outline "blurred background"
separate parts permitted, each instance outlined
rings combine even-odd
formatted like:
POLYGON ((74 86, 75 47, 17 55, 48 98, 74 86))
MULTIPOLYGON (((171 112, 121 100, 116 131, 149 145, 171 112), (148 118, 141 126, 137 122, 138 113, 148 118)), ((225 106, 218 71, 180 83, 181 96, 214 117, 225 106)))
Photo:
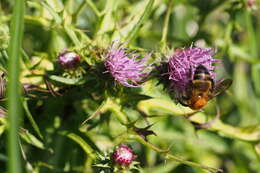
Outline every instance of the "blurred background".
MULTIPOLYGON (((112 0, 26 0, 26 6, 22 55, 22 69, 21 80, 30 95, 26 95, 23 104, 23 116, 20 116, 23 121, 19 132, 23 166, 24 172, 40 173, 65 172, 114 172, 109 163, 109 154, 119 143, 125 143, 132 147, 137 156, 136 161, 130 172, 169 173, 199 173, 205 170, 168 159, 161 153, 135 139, 131 139, 130 135, 121 135, 131 128, 122 122, 122 118, 132 122, 136 121, 135 127, 144 128, 149 124, 153 124, 150 128, 156 135, 147 136, 149 142, 162 149, 168 149, 170 154, 211 167, 219 168, 228 173, 260 173, 260 52, 258 40, 260 40, 260 1, 254 0, 112 0), (212 48, 216 50, 215 58, 222 60, 223 64, 217 68, 218 79, 231 78, 234 82, 228 91, 210 102, 202 112, 189 119, 185 116, 192 111, 176 103, 170 96, 169 91, 159 82, 158 77, 152 77, 140 88, 128 89, 113 83, 107 84, 102 72, 96 73, 92 69, 98 69, 101 62, 103 53, 111 43, 116 40, 127 42, 129 47, 142 53, 153 52, 153 63, 158 65, 162 61, 166 61, 168 56, 172 54, 174 49, 193 46, 212 48), (57 64, 57 55, 65 49, 73 51, 82 56, 80 69, 76 75, 62 70, 57 64), (207 129, 196 130, 192 122, 201 123, 214 118, 216 114, 216 105, 220 107, 221 120, 207 129), (89 156, 91 152, 98 153, 97 158, 89 156), (96 115, 84 124, 83 122, 92 115, 96 115), (110 105, 106 109, 104 105, 110 105)), ((0 172, 6 172, 6 164, 8 160, 6 145, 6 131, 7 125, 5 109, 5 94, 6 66, 8 59, 7 51, 10 37, 10 21, 12 14, 13 1, 1 0, 0 5, 0 51, 1 85, 0 146, 0 172)))

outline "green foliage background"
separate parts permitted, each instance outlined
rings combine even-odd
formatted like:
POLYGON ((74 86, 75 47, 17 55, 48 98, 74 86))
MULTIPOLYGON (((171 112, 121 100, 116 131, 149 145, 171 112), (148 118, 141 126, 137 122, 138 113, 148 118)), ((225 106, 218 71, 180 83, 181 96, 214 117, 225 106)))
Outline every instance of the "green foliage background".
MULTIPOLYGON (((225 172, 234 173, 260 172, 260 56, 259 46, 260 34, 259 1, 255 1, 254 7, 248 6, 248 0, 92 0, 29 0, 25 1, 24 31, 22 46, 20 54, 21 71, 20 80, 24 87, 29 83, 37 87, 23 93, 21 101, 24 117, 20 112, 16 119, 8 119, 4 107, 6 107, 5 81, 11 72, 7 70, 10 54, 8 48, 12 42, 10 24, 15 1, 1 0, 0 19, 0 63, 2 71, 1 84, 1 94, 0 143, 0 172, 7 172, 7 162, 13 159, 8 157, 7 149, 12 149, 6 139, 12 133, 7 133, 8 126, 12 122, 22 120, 19 130, 19 148, 21 152, 22 172, 42 173, 49 172, 98 172, 102 169, 108 172, 112 172, 111 165, 106 160, 105 154, 110 152, 121 143, 129 144, 134 150, 137 157, 136 161, 130 172, 145 172, 154 173, 181 172, 185 173, 215 171, 207 167, 220 168, 225 172), (156 66, 161 62, 166 60, 168 55, 176 48, 188 47, 192 45, 203 47, 211 47, 217 50, 216 58, 223 60, 223 67, 219 67, 217 71, 219 79, 228 77, 233 79, 233 84, 229 91, 210 102, 204 110, 188 118, 186 116, 194 111, 177 104, 170 96, 172 91, 165 89, 162 83, 158 83, 159 76, 154 75, 139 88, 129 89, 119 85, 106 75, 101 67, 104 52, 114 40, 119 40, 134 49, 142 53, 153 52, 153 62, 156 66), (57 64, 57 55, 65 49, 74 51, 82 57, 80 69, 76 73, 64 72, 57 64), (221 119, 207 129, 195 130, 193 123, 201 124, 214 118, 216 114, 215 104, 220 107, 221 119), (153 124, 148 130, 152 130, 156 135, 147 136, 147 142, 135 132, 147 126, 153 124), (91 119, 83 123, 87 118, 91 119)), ((16 109, 16 105, 11 105, 8 110, 16 109)), ((8 100, 13 96, 8 95, 8 100)))

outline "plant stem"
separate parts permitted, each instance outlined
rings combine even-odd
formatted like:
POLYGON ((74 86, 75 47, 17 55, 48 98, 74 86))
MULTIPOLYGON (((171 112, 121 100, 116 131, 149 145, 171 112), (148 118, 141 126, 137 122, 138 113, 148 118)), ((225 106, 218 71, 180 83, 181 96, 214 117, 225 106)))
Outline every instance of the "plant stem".
POLYGON ((13 173, 21 173, 21 167, 20 156, 21 158, 19 147, 18 133, 19 125, 21 118, 21 108, 20 97, 21 97, 19 80, 20 70, 20 61, 21 55, 20 53, 23 34, 24 17, 24 13, 25 7, 24 0, 15 0, 13 11, 14 13, 12 17, 11 24, 11 37, 9 49, 8 77, 8 90, 7 94, 8 98, 8 118, 9 122, 8 137, 8 147, 7 145, 8 151, 8 172, 13 173))
POLYGON ((108 100, 108 106, 109 104, 108 108, 110 111, 114 113, 114 114, 120 122, 121 124, 126 125, 128 122, 128 117, 122 112, 121 108, 122 107, 118 105, 120 104, 115 103, 115 101, 111 99, 108 100))
POLYGON ((168 8, 166 14, 164 21, 164 24, 162 34, 161 42, 162 46, 162 50, 165 50, 167 43, 167 37, 169 26, 169 21, 170 17, 173 7, 173 0, 169 0, 168 8))
POLYGON ((170 154, 168 150, 164 150, 159 148, 145 140, 140 136, 134 132, 133 136, 130 137, 135 139, 144 145, 150 148, 155 151, 164 155, 165 155, 166 160, 168 158, 187 165, 196 167, 207 170, 208 171, 214 173, 218 172, 222 172, 222 170, 215 168, 210 167, 194 162, 186 160, 182 158, 180 158, 172 154, 170 154))
POLYGON ((79 6, 74 14, 73 13, 72 19, 73 23, 76 23, 76 21, 79 15, 84 7, 86 3, 84 0, 79 6))
MULTIPOLYGON (((170 101, 164 99, 154 98, 155 99, 143 100, 145 101, 140 101, 137 106, 139 111, 140 111, 149 116, 155 115, 154 114, 154 110, 157 110, 156 114, 161 115, 159 112, 163 112, 162 116, 163 115, 168 114, 176 116, 185 116, 195 114, 189 118, 189 120, 196 123, 201 124, 205 123, 205 114, 200 112, 198 113, 195 112, 190 109, 180 106, 177 105, 170 101)), ((240 140, 251 142, 260 141, 260 130, 256 129, 252 131, 248 131, 242 128, 236 127, 226 124, 219 120, 218 120, 207 129, 210 130, 219 132, 227 137, 236 138, 240 140)))
POLYGON ((85 0, 86 4, 92 9, 95 14, 99 17, 101 16, 101 14, 95 5, 92 0, 85 0))
POLYGON ((135 37, 137 36, 138 32, 140 29, 142 25, 148 18, 152 10, 153 4, 154 4, 154 0, 149 0, 149 2, 147 4, 143 13, 140 17, 138 21, 133 28, 129 33, 126 38, 128 44, 130 44, 131 41, 134 40, 135 37))

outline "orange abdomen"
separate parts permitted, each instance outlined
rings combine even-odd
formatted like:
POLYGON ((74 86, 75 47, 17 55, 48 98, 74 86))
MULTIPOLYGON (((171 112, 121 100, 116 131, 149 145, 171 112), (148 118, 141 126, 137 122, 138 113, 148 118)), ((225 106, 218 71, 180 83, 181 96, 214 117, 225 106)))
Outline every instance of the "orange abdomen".
POLYGON ((195 110, 198 110, 205 106, 207 104, 208 100, 204 98, 201 98, 199 99, 191 105, 191 108, 195 110))

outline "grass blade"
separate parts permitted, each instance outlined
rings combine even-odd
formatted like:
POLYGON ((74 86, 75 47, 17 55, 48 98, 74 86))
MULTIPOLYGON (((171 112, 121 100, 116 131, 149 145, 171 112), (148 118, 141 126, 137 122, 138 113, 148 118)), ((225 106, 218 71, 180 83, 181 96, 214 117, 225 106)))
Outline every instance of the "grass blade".
POLYGON ((8 75, 9 78, 8 83, 8 90, 7 94, 8 98, 8 112, 9 128, 7 148, 8 148, 8 172, 13 173, 21 173, 20 153, 19 148, 18 133, 19 123, 19 119, 21 119, 21 105, 20 100, 21 94, 20 92, 21 90, 19 86, 20 62, 21 55, 20 53, 23 34, 24 15, 24 11, 25 7, 24 0, 16 0, 14 4, 13 13, 11 24, 11 38, 9 48, 9 52, 8 75))
POLYGON ((33 128, 37 134, 40 139, 43 139, 43 137, 38 126, 31 113, 29 109, 28 104, 26 100, 24 100, 23 103, 23 105, 26 115, 30 122, 33 128))
POLYGON ((143 13, 138 21, 131 31, 131 33, 130 31, 127 37, 126 37, 128 42, 130 43, 136 36, 144 21, 147 20, 147 19, 149 16, 152 10, 152 7, 154 3, 154 0, 149 0, 148 4, 147 4, 143 13))
POLYGON ((170 16, 172 12, 173 6, 173 0, 169 0, 168 7, 164 21, 163 29, 162 34, 161 42, 162 48, 162 50, 166 50, 165 49, 167 45, 167 37, 169 26, 170 16))

